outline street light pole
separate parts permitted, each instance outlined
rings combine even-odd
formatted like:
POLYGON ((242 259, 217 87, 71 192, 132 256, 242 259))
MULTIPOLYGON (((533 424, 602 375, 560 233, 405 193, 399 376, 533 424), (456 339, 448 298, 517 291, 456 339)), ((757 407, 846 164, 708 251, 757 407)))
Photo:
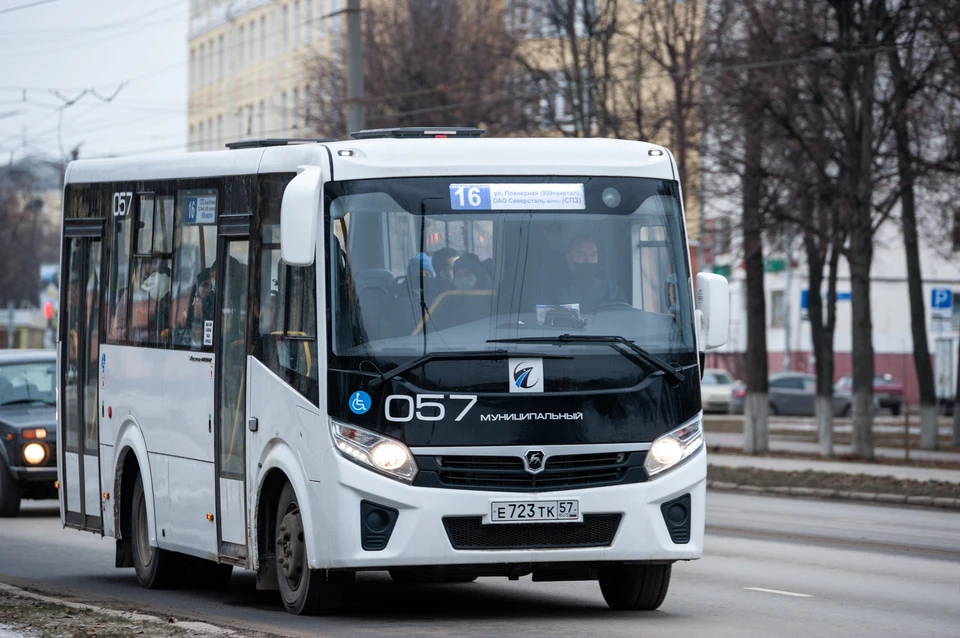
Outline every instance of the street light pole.
POLYGON ((364 126, 364 112, 363 97, 364 93, 361 36, 361 17, 360 0, 347 0, 347 8, 345 12, 347 16, 348 61, 347 94, 348 109, 347 122, 348 133, 363 130, 364 126))

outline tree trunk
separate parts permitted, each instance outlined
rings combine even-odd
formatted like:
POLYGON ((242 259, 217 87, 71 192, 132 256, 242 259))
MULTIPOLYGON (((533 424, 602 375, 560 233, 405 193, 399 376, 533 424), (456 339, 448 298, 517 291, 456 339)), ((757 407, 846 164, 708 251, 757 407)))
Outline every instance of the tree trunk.
POLYGON ((746 274, 747 324, 746 377, 747 391, 744 414, 744 453, 749 454, 765 454, 768 450, 768 373, 761 210, 760 205, 763 175, 761 166, 762 140, 763 131, 760 117, 746 119, 745 144, 746 163, 742 180, 743 198, 743 210, 742 214, 744 262, 746 274))
POLYGON ((853 432, 853 454, 858 457, 871 460, 875 457, 872 427, 873 421, 873 396, 874 354, 872 342, 872 322, 870 314, 870 282, 869 277, 870 259, 872 248, 870 235, 862 228, 855 224, 851 234, 851 243, 849 259, 851 280, 853 392, 852 400, 853 432))
POLYGON ((828 334, 824 323, 822 287, 825 260, 821 245, 824 239, 817 236, 816 230, 808 227, 804 229, 804 240, 806 252, 808 272, 808 315, 815 358, 816 392, 815 412, 818 426, 818 438, 821 456, 833 456, 833 410, 832 406, 833 384, 833 364, 832 331, 828 334))
POLYGON ((928 345, 917 231, 914 185, 915 177, 909 144, 908 113, 909 87, 897 50, 891 50, 888 55, 890 62, 896 101, 896 111, 893 122, 896 145, 901 198, 901 213, 906 261, 914 361, 920 393, 921 417, 920 444, 923 449, 934 450, 938 447, 935 385, 932 364, 928 345))

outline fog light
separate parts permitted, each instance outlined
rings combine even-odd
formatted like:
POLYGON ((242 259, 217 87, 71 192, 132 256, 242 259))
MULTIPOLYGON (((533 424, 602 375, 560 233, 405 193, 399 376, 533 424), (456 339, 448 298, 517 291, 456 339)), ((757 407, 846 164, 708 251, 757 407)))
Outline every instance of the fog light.
POLYGON ((47 453, 45 447, 37 443, 30 443, 24 447, 23 454, 24 460, 31 465, 37 465, 41 463, 46 459, 47 453))

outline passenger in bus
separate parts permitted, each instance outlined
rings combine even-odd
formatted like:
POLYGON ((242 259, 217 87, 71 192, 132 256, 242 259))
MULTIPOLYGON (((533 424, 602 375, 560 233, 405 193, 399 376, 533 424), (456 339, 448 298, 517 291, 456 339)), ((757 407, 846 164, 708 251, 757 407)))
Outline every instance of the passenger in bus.
POLYGON ((437 290, 448 290, 453 287, 454 271, 454 265, 460 255, 454 250, 447 247, 443 247, 434 252, 431 258, 433 268, 436 274, 435 281, 437 290))
POLYGON ((139 285, 134 288, 130 305, 131 289, 126 289, 121 295, 111 325, 111 338, 118 341, 129 340, 135 343, 159 343, 163 338, 164 330, 169 334, 170 322, 170 301, 171 279, 166 261, 162 259, 141 258, 139 265, 139 285), (132 304, 130 334, 127 334, 127 322, 128 308, 132 304))
POLYGON ((555 279, 548 285, 546 293, 546 302, 552 304, 579 304, 580 310, 585 311, 604 304, 615 303, 628 303, 627 299, 616 283, 604 280, 599 266, 600 256, 596 241, 588 236, 578 236, 571 241, 565 254, 567 271, 562 278, 555 279))
POLYGON ((492 281, 486 270, 481 263, 477 255, 471 253, 467 253, 458 259, 454 267, 452 287, 456 290, 465 290, 488 289, 492 289, 492 281))

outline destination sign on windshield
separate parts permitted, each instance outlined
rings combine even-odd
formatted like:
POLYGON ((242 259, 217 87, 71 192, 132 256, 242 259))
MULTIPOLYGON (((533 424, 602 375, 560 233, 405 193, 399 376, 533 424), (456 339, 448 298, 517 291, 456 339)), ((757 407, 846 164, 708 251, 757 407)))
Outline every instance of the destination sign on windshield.
POLYGON ((585 210, 584 184, 450 184, 451 209, 456 210, 585 210))

